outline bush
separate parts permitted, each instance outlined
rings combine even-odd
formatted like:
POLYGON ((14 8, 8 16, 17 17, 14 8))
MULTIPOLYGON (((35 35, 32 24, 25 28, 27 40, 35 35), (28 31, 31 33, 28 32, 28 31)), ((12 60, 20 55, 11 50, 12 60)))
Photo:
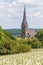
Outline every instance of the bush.
POLYGON ((35 36, 37 38, 41 41, 43 40, 43 30, 39 30, 35 36))
POLYGON ((31 46, 26 44, 18 44, 14 47, 13 51, 14 53, 18 53, 27 52, 31 50, 31 46))
POLYGON ((38 39, 41 43, 43 48, 43 30, 39 30, 35 36, 37 39, 38 37, 38 39))
POLYGON ((36 38, 29 38, 27 42, 28 45, 31 45, 32 48, 42 48, 42 45, 40 41, 36 38))

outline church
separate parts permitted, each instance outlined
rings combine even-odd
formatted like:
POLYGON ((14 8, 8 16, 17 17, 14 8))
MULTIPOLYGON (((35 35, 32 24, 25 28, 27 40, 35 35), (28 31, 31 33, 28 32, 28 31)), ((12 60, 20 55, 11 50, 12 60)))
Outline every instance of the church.
POLYGON ((24 38, 34 37, 36 33, 37 32, 33 29, 29 29, 28 27, 28 23, 26 19, 26 11, 24 6, 24 8, 23 19, 21 26, 21 37, 24 38))

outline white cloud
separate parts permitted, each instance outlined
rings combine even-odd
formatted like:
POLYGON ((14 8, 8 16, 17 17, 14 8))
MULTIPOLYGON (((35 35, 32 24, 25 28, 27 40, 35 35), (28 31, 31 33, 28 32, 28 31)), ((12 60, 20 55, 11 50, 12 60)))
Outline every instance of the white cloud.
POLYGON ((41 18, 43 18, 43 15, 40 15, 41 18))
POLYGON ((39 17, 40 16, 40 12, 36 12, 35 11, 34 16, 39 17))
POLYGON ((23 3, 24 4, 29 3, 33 0, 18 0, 18 2, 23 3))
POLYGON ((12 1, 12 5, 14 6, 18 3, 16 1, 12 1))
MULTIPOLYGON (((17 0, 17 1, 12 0, 12 2, 4 2, 4 0, 2 1, 2 0, 0 1, 0 21, 6 21, 8 24, 9 22, 15 21, 15 20, 18 21, 19 18, 19 22, 23 20, 21 20, 22 18, 21 17, 23 17, 23 5, 26 4, 26 15, 27 15, 27 17, 29 19, 29 16, 31 20, 33 21, 33 19, 35 20, 36 19, 36 20, 40 18, 40 19, 42 18, 42 21, 43 21, 43 1, 42 0, 17 0), (33 19, 32 19, 33 16, 33 19), (36 18, 34 19, 34 18, 36 18), (3 20, 2 19, 3 19, 3 20)), ((7 25, 7 24, 6 25, 7 25)))
POLYGON ((0 2, 0 8, 4 8, 5 7, 5 3, 4 2, 0 2))
POLYGON ((26 4, 34 5, 39 6, 43 6, 43 0, 18 0, 19 3, 26 4))

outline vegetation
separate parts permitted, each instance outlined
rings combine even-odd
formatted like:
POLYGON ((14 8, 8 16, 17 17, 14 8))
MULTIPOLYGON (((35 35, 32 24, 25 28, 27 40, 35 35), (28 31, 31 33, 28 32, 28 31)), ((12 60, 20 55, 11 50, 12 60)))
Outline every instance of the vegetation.
POLYGON ((11 54, 18 53, 27 52, 31 50, 33 48, 43 48, 43 31, 41 30, 38 31, 34 38, 31 38, 31 37, 27 39, 22 38, 24 39, 20 38, 16 38, 12 36, 12 34, 7 31, 3 30, 1 26, 0 27, 0 53, 1 55, 6 54, 11 54))
POLYGON ((31 45, 32 48, 37 48, 35 49, 39 48, 42 48, 42 45, 40 41, 36 38, 30 38, 27 40, 27 44, 31 45))
POLYGON ((25 45, 23 40, 21 45, 21 40, 17 39, 16 38, 12 36, 13 35, 8 32, 2 29, 1 25, 0 27, 0 53, 1 55, 6 54, 11 54, 15 53, 26 52, 30 50, 31 48, 31 46, 26 44, 25 45))
POLYGON ((41 43, 43 48, 43 30, 39 30, 35 36, 41 43))

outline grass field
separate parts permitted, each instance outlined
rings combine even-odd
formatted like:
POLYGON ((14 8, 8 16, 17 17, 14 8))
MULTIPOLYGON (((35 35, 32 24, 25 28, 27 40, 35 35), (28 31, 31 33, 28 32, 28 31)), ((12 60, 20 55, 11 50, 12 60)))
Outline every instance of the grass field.
POLYGON ((23 53, 10 55, 0 56, 0 65, 43 65, 43 49, 38 49, 36 50, 37 49, 33 50, 27 53, 23 53))

